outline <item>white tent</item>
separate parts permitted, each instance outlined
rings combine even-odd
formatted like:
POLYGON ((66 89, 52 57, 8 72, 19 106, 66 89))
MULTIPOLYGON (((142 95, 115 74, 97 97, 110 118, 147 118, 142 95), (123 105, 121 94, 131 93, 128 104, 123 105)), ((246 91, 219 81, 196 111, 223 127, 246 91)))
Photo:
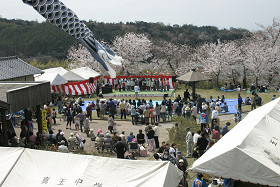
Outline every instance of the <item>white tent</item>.
POLYGON ((81 81, 86 80, 86 79, 75 73, 71 71, 69 71, 61 76, 63 77, 63 78, 68 81, 81 81))
POLYGON ((235 127, 220 140, 192 165, 189 170, 197 171, 207 173, 219 177, 229 178, 246 182, 255 183, 272 186, 280 186, 280 99, 276 99, 261 107, 252 111, 235 127))
MULTIPOLYGON (((145 187, 156 186, 173 187, 177 186, 182 176, 182 172, 170 162, 158 161, 130 160, 92 156, 90 155, 81 155, 66 153, 62 153, 46 151, 42 151, 29 149, 21 149, 25 150, 15 162, 7 157, 1 158, 3 165, 11 163, 13 167, 9 172, 4 173, 5 178, 2 181, 2 187, 10 187, 15 186, 19 187, 24 186, 32 187, 45 186, 56 186, 56 185, 85 187, 89 186, 116 187, 132 187, 141 186, 145 187)), ((7 151, 7 149, 0 148, 0 152, 7 151)), ((15 148, 7 148, 11 150, 15 148)))
POLYGON ((68 83, 66 82, 68 81, 64 79, 60 74, 56 73, 45 73, 37 77, 35 77, 35 81, 50 81, 50 84, 53 85, 60 85, 68 83))
POLYGON ((68 72, 67 70, 61 67, 57 67, 55 68, 51 68, 42 70, 46 73, 57 73, 61 75, 62 75, 68 72))
POLYGON ((80 76, 84 78, 85 79, 89 79, 91 77, 96 78, 94 77, 99 77, 100 75, 99 73, 88 67, 80 67, 82 68, 78 68, 70 70, 71 71, 80 76))
POLYGON ((24 149, 22 148, 11 148, 13 149, 6 147, 1 147, 0 156, 0 186, 1 186, 4 180, 5 180, 9 173, 12 169, 17 161, 21 155, 24 149))

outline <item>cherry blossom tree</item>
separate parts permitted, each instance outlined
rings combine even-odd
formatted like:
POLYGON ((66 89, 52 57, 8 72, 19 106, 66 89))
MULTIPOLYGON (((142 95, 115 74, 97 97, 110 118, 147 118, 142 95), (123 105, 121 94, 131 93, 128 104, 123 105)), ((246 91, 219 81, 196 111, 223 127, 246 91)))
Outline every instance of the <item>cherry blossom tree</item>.
POLYGON ((153 48, 156 57, 160 59, 165 59, 167 63, 168 66, 165 66, 166 69, 170 69, 169 71, 173 72, 171 73, 179 72, 179 74, 183 74, 184 73, 191 68, 192 64, 190 63, 193 61, 189 60, 192 58, 191 53, 192 48, 187 45, 177 45, 170 42, 164 41, 162 41, 155 45, 154 50, 153 48))
POLYGON ((142 69, 142 66, 146 66, 147 62, 148 59, 152 57, 152 53, 151 51, 152 47, 152 43, 145 34, 127 33, 123 36, 118 36, 114 39, 112 49, 120 56, 124 59, 123 61, 123 65, 120 70, 121 74, 131 74, 133 69, 137 70, 142 69))
POLYGON ((279 51, 279 46, 277 45, 271 45, 272 43, 263 36, 262 33, 256 32, 252 37, 247 43, 245 47, 245 63, 257 87, 259 82, 261 79, 263 84, 269 84, 268 79, 267 78, 272 76, 275 70, 278 70, 278 66, 279 60, 277 54, 279 51))
POLYGON ((221 75, 224 75, 229 72, 232 72, 235 67, 236 66, 232 66, 235 65, 239 58, 239 53, 234 42, 222 42, 218 39, 217 43, 205 43, 204 45, 200 46, 196 49, 196 55, 197 61, 205 67, 205 71, 214 77, 215 77, 215 80, 217 88, 219 88, 219 79, 221 75))
POLYGON ((85 47, 80 44, 77 46, 72 46, 68 51, 68 56, 67 56, 69 61, 68 66, 69 69, 73 69, 81 67, 89 67, 98 72, 101 74, 105 71, 101 71, 103 67, 96 61, 85 47))

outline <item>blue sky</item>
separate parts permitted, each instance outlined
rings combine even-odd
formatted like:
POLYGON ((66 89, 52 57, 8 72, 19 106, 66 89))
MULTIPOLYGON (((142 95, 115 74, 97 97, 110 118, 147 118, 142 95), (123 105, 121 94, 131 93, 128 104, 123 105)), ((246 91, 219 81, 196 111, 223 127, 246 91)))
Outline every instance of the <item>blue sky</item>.
MULTIPOLYGON (((172 25, 177 24, 181 25, 186 24, 191 24, 199 26, 207 25, 216 26, 219 28, 228 28, 232 27, 249 29, 251 31, 260 29, 256 24, 257 23, 267 26, 271 24, 273 18, 280 17, 280 13, 279 9, 280 5, 280 0, 62 0, 62 2, 76 13, 81 20, 92 20, 100 22, 123 22, 132 21, 161 22, 172 25)), ((0 14, 3 18, 31 20, 44 21, 44 19, 34 10, 30 6, 26 5, 20 0, 0 0, 0 14)))

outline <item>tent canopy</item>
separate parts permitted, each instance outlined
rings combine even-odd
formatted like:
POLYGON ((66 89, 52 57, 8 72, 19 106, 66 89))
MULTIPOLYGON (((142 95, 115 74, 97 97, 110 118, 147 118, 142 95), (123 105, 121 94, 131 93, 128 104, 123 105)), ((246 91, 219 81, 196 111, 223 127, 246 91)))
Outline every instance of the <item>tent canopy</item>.
POLYGON ((71 71, 80 76, 84 78, 85 79, 89 79, 91 77, 96 78, 94 77, 99 77, 100 75, 99 73, 88 67, 80 67, 82 68, 78 68, 70 70, 71 71))
POLYGON ((61 76, 63 77, 63 78, 68 81, 81 81, 86 80, 86 79, 75 73, 71 71, 69 71, 61 76))
POLYGON ((230 178, 246 182, 255 183, 272 186, 279 186, 280 182, 280 98, 279 98, 259 108, 252 111, 235 127, 223 137, 190 167, 189 170, 198 171, 226 178, 230 178))
MULTIPOLYGON (((158 186, 162 186, 166 187, 177 186, 182 176, 182 173, 179 169, 169 162, 161 161, 163 162, 155 161, 133 160, 110 158, 87 155, 82 155, 35 150, 23 148, 17 148, 24 151, 18 152, 14 160, 7 156, 0 158, 3 168, 9 168, 1 171, 0 186, 6 187, 15 186, 37 186, 50 186, 63 185, 71 187, 72 186, 95 186, 112 187, 116 186, 120 187, 143 186, 143 187, 158 186), (20 178, 20 183, 16 180, 20 178)), ((0 156, 2 152, 7 152, 7 154, 15 155, 14 151, 10 151, 16 148, 1 148, 0 149, 0 156)))
POLYGON ((51 68, 42 70, 46 73, 57 73, 61 75, 62 75, 68 72, 67 70, 61 67, 57 67, 55 68, 51 68))
POLYGON ((196 82, 210 80, 212 79, 208 77, 200 72, 192 71, 189 72, 177 78, 177 80, 185 82, 196 82))
POLYGON ((56 73, 45 73, 37 77, 35 77, 35 81, 49 81, 51 85, 60 85, 68 83, 66 82, 68 81, 64 79, 60 74, 56 73))

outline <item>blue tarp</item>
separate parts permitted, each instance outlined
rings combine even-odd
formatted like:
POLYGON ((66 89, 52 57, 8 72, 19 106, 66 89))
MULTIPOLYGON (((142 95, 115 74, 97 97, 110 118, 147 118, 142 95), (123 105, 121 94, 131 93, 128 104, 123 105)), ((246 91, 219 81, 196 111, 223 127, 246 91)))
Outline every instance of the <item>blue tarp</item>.
MULTIPOLYGON (((226 104, 227 102, 228 108, 228 112, 225 113, 228 113, 236 114, 237 112, 238 99, 225 99, 226 104)), ((85 101, 83 106, 81 106, 82 110, 85 111, 86 111, 87 104, 92 102, 93 101, 85 101)), ((162 101, 157 101, 153 101, 153 104, 155 107, 156 103, 157 102, 158 102, 159 106, 160 105, 162 101)), ((225 105, 222 102, 221 107, 225 105)), ((245 102, 245 99, 243 99, 243 102, 245 102)), ((95 105, 96 103, 96 101, 94 101, 95 105)), ((149 103, 149 101, 145 101, 148 103, 149 103)), ((213 99, 214 101, 216 100, 214 99, 213 99)), ((224 113, 226 112, 222 112, 224 113)), ((137 101, 136 102, 137 104, 137 101)))

